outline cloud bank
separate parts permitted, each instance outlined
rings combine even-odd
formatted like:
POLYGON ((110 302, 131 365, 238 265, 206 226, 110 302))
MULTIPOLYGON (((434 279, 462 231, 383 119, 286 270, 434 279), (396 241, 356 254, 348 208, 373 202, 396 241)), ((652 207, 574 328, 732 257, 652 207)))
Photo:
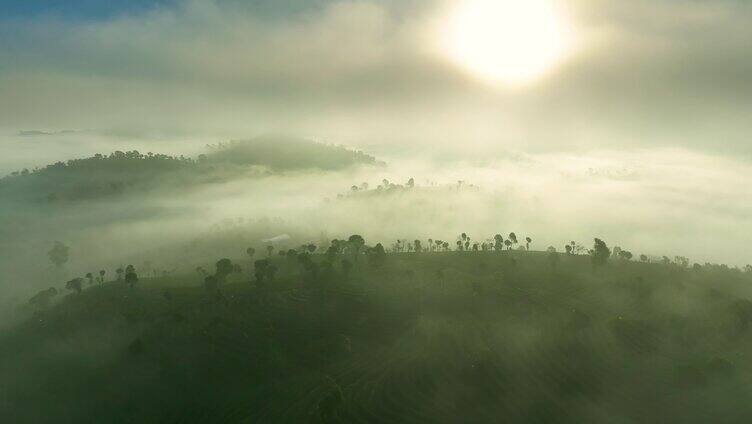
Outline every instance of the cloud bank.
POLYGON ((595 148, 679 147, 747 156, 752 152, 748 138, 752 108, 752 58, 746 53, 752 39, 752 5, 733 1, 589 2, 574 0, 566 2, 581 44, 577 54, 544 80, 525 90, 490 87, 463 72, 433 49, 446 18, 447 1, 378 2, 374 1, 339 1, 311 3, 308 7, 270 6, 260 9, 224 1, 189 1, 83 22, 49 14, 3 21, 0 49, 0 126, 9 133, 28 128, 47 130, 80 128, 150 134, 161 133, 231 137, 283 131, 323 137, 337 142, 401 146, 412 142, 448 150, 472 147, 485 152, 515 149, 542 151, 580 151, 595 148))

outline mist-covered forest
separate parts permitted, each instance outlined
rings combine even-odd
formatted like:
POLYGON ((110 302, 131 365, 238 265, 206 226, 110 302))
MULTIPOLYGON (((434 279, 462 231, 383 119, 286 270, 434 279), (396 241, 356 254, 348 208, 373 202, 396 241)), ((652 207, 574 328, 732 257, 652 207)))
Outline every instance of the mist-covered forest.
POLYGON ((465 179, 438 183, 431 179, 361 180, 389 174, 390 164, 360 151, 293 138, 270 137, 207 146, 196 158, 133 151, 102 154, 12 173, 0 181, 4 218, 3 266, 7 269, 0 355, 4 384, 0 415, 16 422, 128 422, 602 422, 740 422, 752 418, 747 388, 752 371, 746 358, 752 347, 752 267, 692 260, 679 254, 641 250, 641 246, 617 245, 606 238, 560 239, 514 228, 492 227, 481 218, 489 212, 488 189, 465 179), (473 229, 452 234, 458 224, 473 229))
POLYGON ((752 423, 752 142, 752 2, 667 0, 131 0, 0 0, 0 424, 171 423, 752 423))

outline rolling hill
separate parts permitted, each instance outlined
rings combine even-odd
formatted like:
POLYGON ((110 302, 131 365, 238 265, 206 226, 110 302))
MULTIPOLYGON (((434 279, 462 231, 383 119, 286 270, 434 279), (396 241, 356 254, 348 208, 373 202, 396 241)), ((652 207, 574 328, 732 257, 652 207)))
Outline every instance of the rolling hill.
POLYGON ((82 292, 64 296, 0 338, 0 373, 4 380, 0 411, 6 422, 141 422, 337 422, 342 423, 455 422, 745 422, 752 419, 752 394, 748 389, 752 376, 750 274, 722 266, 683 266, 612 259, 605 265, 594 269, 588 256, 525 251, 389 253, 379 258, 370 252, 364 256, 345 253, 274 256, 267 261, 278 270, 272 280, 256 281, 249 257, 234 259, 237 265, 217 290, 196 272, 140 279, 132 289, 119 280, 86 286, 82 292))

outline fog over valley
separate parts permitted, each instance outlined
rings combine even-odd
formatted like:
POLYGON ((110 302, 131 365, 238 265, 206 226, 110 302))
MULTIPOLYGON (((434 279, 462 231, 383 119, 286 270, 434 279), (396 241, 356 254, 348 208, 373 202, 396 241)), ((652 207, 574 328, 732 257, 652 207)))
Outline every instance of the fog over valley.
POLYGON ((167 0, 123 2, 0 0, 0 422, 365 422, 749 422, 752 318, 752 120, 752 4, 733 0, 588 1, 580 0, 167 0))

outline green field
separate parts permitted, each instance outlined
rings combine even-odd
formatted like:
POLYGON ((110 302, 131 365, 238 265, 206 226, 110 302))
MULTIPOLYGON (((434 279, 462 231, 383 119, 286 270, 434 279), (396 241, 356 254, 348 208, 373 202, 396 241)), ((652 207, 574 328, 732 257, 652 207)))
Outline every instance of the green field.
POLYGON ((336 256, 331 267, 324 266, 325 255, 311 255, 318 272, 307 271, 298 260, 276 256, 271 260, 279 269, 273 281, 257 285, 248 257, 233 259, 242 267, 217 290, 207 290, 197 273, 142 279, 132 288, 116 280, 64 295, 0 338, 0 415, 9 423, 336 422, 340 423, 609 422, 749 422, 752 418, 752 368, 750 362, 752 329, 751 274, 721 266, 689 267, 611 259, 606 265, 594 269, 589 256, 560 254, 555 268, 549 253, 520 251, 388 253, 383 264, 361 257, 336 256), (354 264, 347 276, 340 265, 343 258, 354 264))

